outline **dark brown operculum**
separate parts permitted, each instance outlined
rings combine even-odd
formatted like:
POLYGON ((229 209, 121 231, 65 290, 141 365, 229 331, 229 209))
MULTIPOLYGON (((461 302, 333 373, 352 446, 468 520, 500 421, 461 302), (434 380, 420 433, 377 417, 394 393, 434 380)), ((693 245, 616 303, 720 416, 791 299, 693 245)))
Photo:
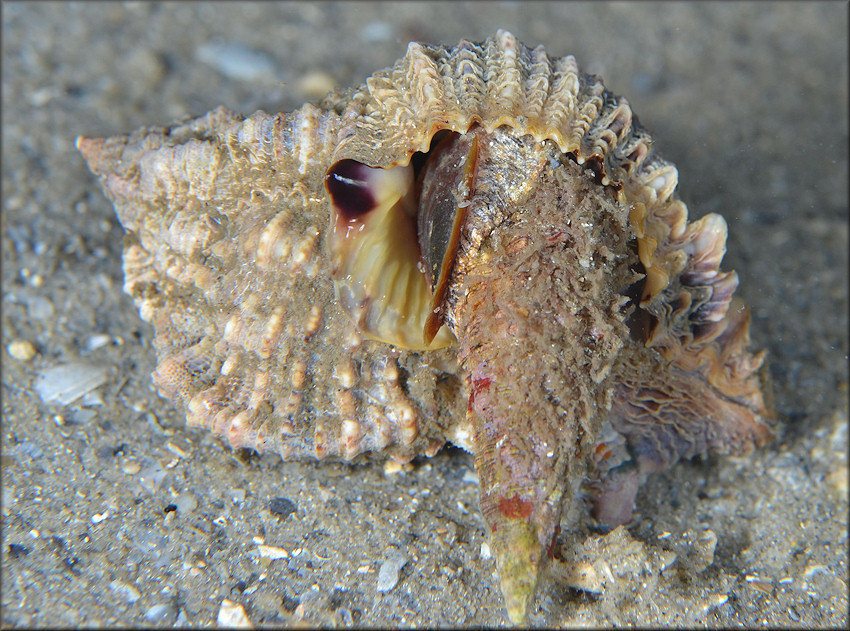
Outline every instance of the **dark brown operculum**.
POLYGON ((446 292, 457 252, 461 231, 474 187, 478 166, 479 149, 478 144, 479 134, 474 132, 461 135, 454 133, 447 135, 430 153, 420 178, 419 210, 417 218, 417 233, 426 280, 432 291, 431 310, 425 325, 425 339, 429 344, 443 324, 446 292))
MULTIPOLYGON (((469 394, 468 412, 481 488, 481 508, 488 525, 510 619, 522 623, 533 599, 539 572, 558 529, 563 502, 571 499, 584 474, 584 462, 595 441, 611 400, 611 370, 629 334, 623 309, 628 300, 620 294, 635 277, 628 267, 636 257, 629 249, 627 213, 606 190, 549 144, 516 137, 500 127, 491 134, 478 133, 478 164, 445 301, 445 319, 459 340, 459 358, 466 375, 469 394)), ((460 157, 468 151, 460 138, 452 150, 460 157)))

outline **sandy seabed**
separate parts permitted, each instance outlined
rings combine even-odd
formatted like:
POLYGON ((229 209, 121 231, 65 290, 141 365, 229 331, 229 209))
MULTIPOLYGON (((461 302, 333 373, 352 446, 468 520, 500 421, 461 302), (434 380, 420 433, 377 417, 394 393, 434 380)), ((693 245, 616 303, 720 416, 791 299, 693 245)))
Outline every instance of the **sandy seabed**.
POLYGON ((331 87, 352 86, 403 55, 409 40, 455 44, 461 37, 479 41, 505 27, 527 45, 543 44, 551 56, 574 54, 584 70, 601 75, 610 91, 626 96, 663 156, 679 166, 679 192, 694 217, 718 211, 727 219, 730 235, 724 269, 736 269, 753 316, 753 345, 767 348, 782 434, 751 457, 687 462, 646 484, 629 530, 581 543, 592 561, 609 563, 614 578, 602 594, 570 589, 556 575, 542 586, 531 623, 550 626, 843 626, 847 624, 848 148, 847 3, 246 3, 2 3, 3 230, 2 624, 9 626, 215 625, 226 599, 237 604, 252 623, 384 626, 503 625, 506 620, 478 506, 471 456, 453 448, 394 473, 379 465, 284 463, 275 456, 236 457, 218 438, 184 428, 184 420, 150 385, 152 333, 121 288, 122 229, 73 144, 77 135, 112 135, 225 106, 240 113, 289 111, 331 87), (105 370, 104 383, 70 405, 47 404, 35 389, 40 374, 77 361, 105 370), (402 563, 396 586, 378 592, 379 570, 402 563), (287 552, 281 559, 261 555, 259 542, 287 552))

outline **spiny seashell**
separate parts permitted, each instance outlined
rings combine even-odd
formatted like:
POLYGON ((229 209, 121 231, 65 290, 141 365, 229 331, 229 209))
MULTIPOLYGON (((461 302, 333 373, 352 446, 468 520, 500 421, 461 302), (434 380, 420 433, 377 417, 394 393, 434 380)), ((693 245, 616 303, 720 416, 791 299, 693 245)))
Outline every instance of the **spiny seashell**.
POLYGON ((184 408, 188 422, 227 437, 233 446, 278 452, 283 458, 356 458, 367 453, 406 461, 418 454, 432 455, 448 440, 474 452, 481 485, 480 506, 488 526, 508 612, 514 622, 525 621, 541 571, 559 528, 563 506, 585 494, 598 521, 611 525, 628 522, 638 485, 651 473, 700 453, 745 453, 770 438, 770 405, 764 392, 763 354, 747 352, 749 313, 731 299, 739 279, 718 267, 725 251, 726 223, 714 213, 688 224, 686 206, 676 198, 677 169, 656 154, 625 99, 609 94, 598 79, 580 72, 573 57, 549 59, 542 48, 529 49, 501 30, 492 39, 445 48, 411 43, 403 59, 367 79, 364 86, 287 114, 240 116, 221 107, 195 120, 106 139, 78 139, 78 146, 101 181, 126 231, 125 288, 155 330, 158 364, 153 376, 160 393, 184 408))

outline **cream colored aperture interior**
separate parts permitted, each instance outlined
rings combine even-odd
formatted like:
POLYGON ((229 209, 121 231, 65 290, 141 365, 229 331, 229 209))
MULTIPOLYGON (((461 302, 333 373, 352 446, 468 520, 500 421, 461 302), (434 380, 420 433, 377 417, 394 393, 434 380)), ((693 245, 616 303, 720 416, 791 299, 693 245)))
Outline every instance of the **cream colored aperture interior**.
POLYGON ((416 222, 418 206, 412 165, 398 166, 388 169, 375 168, 345 160, 333 165, 326 178, 326 185, 331 201, 331 217, 328 243, 332 261, 334 285, 337 299, 365 337, 413 350, 432 350, 452 345, 457 339, 445 325, 441 327, 432 341, 426 344, 425 327, 432 303, 432 292, 421 265, 416 222))

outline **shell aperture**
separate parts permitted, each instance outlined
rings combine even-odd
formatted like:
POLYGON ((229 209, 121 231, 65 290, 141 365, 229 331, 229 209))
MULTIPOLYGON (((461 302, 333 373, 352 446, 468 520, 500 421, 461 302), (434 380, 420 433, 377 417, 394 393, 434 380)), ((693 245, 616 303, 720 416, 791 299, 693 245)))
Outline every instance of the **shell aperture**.
POLYGON ((365 336, 405 348, 421 350, 441 348, 455 341, 447 329, 425 336, 426 323, 431 311, 432 291, 421 269, 416 223, 417 207, 412 166, 396 166, 388 169, 374 168, 352 160, 342 160, 332 166, 324 180, 331 203, 331 228, 328 241, 333 263, 333 278, 339 302, 365 336))

